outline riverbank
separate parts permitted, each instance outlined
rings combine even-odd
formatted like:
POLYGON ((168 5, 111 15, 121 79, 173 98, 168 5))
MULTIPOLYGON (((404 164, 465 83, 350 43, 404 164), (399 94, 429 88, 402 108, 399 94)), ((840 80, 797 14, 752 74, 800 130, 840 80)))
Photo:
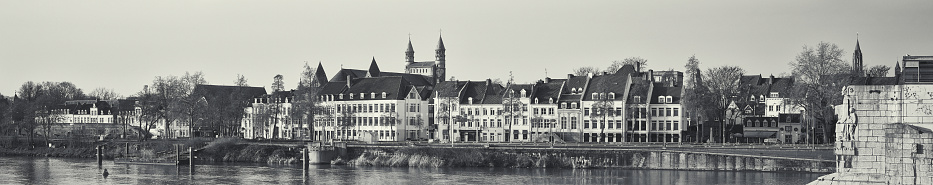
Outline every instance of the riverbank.
POLYGON ((348 151, 346 164, 360 166, 397 166, 424 167, 497 167, 520 168, 615 168, 648 169, 695 170, 730 171, 776 171, 817 172, 822 173, 835 171, 835 165, 833 161, 754 156, 744 155, 726 155, 713 153, 653 150, 591 150, 569 149, 501 149, 467 148, 392 147, 350 147, 348 151))
POLYGON ((37 147, 14 145, 5 145, 0 148, 0 156, 28 156, 51 157, 80 158, 96 158, 96 147, 103 147, 104 159, 111 160, 117 158, 130 157, 140 159, 157 159, 174 154, 176 145, 185 150, 189 147, 201 149, 195 153, 198 157, 195 161, 214 162, 244 162, 278 164, 298 164, 300 156, 300 150, 295 146, 285 146, 250 144, 241 139, 229 138, 221 139, 200 139, 178 140, 157 140, 114 142, 100 142, 96 141, 80 142, 71 142, 67 145, 57 145, 53 143, 53 147, 37 147))

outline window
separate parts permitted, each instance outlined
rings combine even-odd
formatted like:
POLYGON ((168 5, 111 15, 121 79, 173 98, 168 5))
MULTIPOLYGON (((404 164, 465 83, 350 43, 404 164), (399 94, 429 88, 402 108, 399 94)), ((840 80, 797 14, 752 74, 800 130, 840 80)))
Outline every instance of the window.
POLYGON ((577 129, 577 117, 570 117, 571 121, 571 129, 577 129))
POLYGON ((370 96, 371 94, 370 98, 371 96, 371 99, 375 99, 376 98, 376 94, 373 92, 371 92, 370 96))
POLYGON ((387 98, 387 96, 386 92, 382 92, 381 95, 382 98, 387 98))
POLYGON ((584 115, 590 115, 590 108, 584 108, 584 115))
POLYGON ((762 95, 761 94, 758 100, 761 101, 765 101, 765 97, 762 95))
POLYGON ((547 103, 552 104, 554 103, 554 99, 553 98, 549 98, 549 102, 547 103))
POLYGON ((666 103, 673 103, 672 98, 672 96, 667 96, 666 99, 666 103))
POLYGON ((539 109, 537 108, 533 108, 533 114, 537 115, 538 113, 539 115, 539 109))
POLYGON ((778 98, 779 96, 779 92, 771 92, 770 95, 771 98, 778 98))
POLYGON ((534 100, 534 104, 539 104, 539 99, 535 98, 534 100))
POLYGON ((662 103, 666 102, 664 96, 658 96, 658 103, 662 103))
POLYGON ((670 108, 665 108, 665 116, 672 116, 672 109, 670 108))
POLYGON ((638 103, 641 102, 641 96, 634 96, 634 103, 638 103))
POLYGON ((473 98, 472 97, 468 97, 468 102, 469 104, 473 104, 473 98))
POLYGON ((756 99, 754 95, 753 95, 751 96, 750 96, 749 100, 752 101, 756 101, 756 99))
POLYGON ((658 108, 652 108, 651 111, 651 116, 654 117, 658 117, 658 108))
POLYGON ((614 92, 610 92, 608 96, 609 99, 615 99, 615 93, 614 92))
POLYGON ((674 122, 673 120, 673 130, 679 130, 679 121, 675 120, 674 122))
POLYGON ((410 92, 409 95, 409 99, 413 99, 417 98, 417 96, 415 92, 410 92))
POLYGON ((562 102, 560 105, 561 110, 562 109, 566 109, 567 107, 567 103, 566 102, 562 102))
POLYGON ((589 124, 590 124, 590 120, 586 120, 586 119, 582 122, 584 122, 584 126, 583 128, 585 129, 590 127, 589 124))
POLYGON ((577 109, 577 107, 578 107, 576 102, 575 102, 571 104, 571 108, 573 109, 577 109))
POLYGON ((360 93, 359 95, 359 99, 364 99, 365 97, 365 93, 360 93))
POLYGON ((673 108, 673 115, 671 116, 680 116, 678 115, 679 113, 679 108, 673 108))
POLYGON ((598 94, 596 93, 592 93, 592 99, 598 99, 598 94))
POLYGON ((606 99, 606 94, 604 93, 599 93, 599 99, 601 100, 606 99))

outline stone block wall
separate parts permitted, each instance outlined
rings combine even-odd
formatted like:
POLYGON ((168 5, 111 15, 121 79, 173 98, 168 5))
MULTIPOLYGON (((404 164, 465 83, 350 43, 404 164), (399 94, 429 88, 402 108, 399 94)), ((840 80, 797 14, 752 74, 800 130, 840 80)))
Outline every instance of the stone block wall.
POLYGON ((930 130, 933 126, 933 84, 912 84, 910 85, 859 85, 847 86, 842 93, 844 97, 843 104, 835 107, 839 121, 836 128, 836 142, 835 149, 837 165, 837 172, 820 178, 810 184, 933 184, 933 149, 933 134, 930 130))

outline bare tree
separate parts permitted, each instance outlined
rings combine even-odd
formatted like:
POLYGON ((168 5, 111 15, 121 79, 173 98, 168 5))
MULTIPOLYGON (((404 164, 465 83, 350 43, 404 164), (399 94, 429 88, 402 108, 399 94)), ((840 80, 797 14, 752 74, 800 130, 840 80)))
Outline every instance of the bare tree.
MULTIPOLYGON (((817 124, 823 131, 822 142, 830 142, 831 136, 836 127, 833 120, 835 116, 832 106, 841 103, 842 97, 838 95, 838 91, 844 86, 849 84, 851 75, 850 72, 850 67, 842 58, 845 52, 833 43, 821 42, 814 47, 804 46, 802 51, 796 56, 796 60, 790 63, 796 83, 790 100, 804 109, 805 117, 809 120, 807 124, 817 124)), ((810 125, 811 129, 807 129, 812 131, 812 125, 810 125)))
MULTIPOLYGON (((195 106, 192 100, 187 100, 195 86, 208 83, 204 79, 204 75, 200 72, 190 73, 186 72, 185 76, 158 76, 153 80, 152 85, 146 86, 143 91, 138 93, 140 100, 142 110, 141 119, 147 125, 143 129, 152 129, 160 121, 164 121, 163 126, 164 133, 162 137, 175 137, 170 126, 174 123, 181 120, 192 120, 187 118, 192 115, 190 106, 195 106)), ((189 127, 194 126, 189 122, 189 127)))
POLYGON ((295 92, 294 99, 292 102, 292 107, 289 114, 293 120, 299 120, 299 126, 302 130, 300 138, 305 139, 303 135, 305 131, 303 125, 307 122, 307 129, 308 137, 314 138, 314 130, 315 114, 325 114, 330 113, 319 105, 318 96, 320 89, 317 87, 312 87, 312 82, 315 74, 313 69, 305 62, 304 70, 300 78, 297 90, 295 92))
POLYGON ((237 76, 237 80, 235 81, 235 85, 238 86, 244 87, 248 86, 247 80, 245 76, 241 74, 238 74, 237 76))
POLYGON ((613 115, 614 100, 608 97, 609 87, 607 83, 611 83, 609 82, 605 81, 597 84, 593 92, 599 93, 598 98, 593 100, 595 101, 591 106, 591 111, 589 115, 593 122, 590 124, 595 127, 598 126, 600 130, 600 134, 598 140, 602 141, 606 140, 605 130, 607 122, 608 117, 613 115), (595 121, 599 119, 599 122, 595 121))
POLYGON ((731 97, 737 95, 739 91, 739 81, 744 72, 744 70, 736 66, 720 66, 707 70, 703 79, 705 80, 703 85, 708 88, 707 94, 702 96, 712 102, 705 106, 714 113, 708 116, 714 116, 719 118, 718 120, 722 121, 722 142, 725 142, 725 123, 726 117, 725 112, 730 102, 731 97))
POLYGON ((577 76, 585 76, 589 74, 596 74, 600 71, 595 67, 579 67, 573 71, 573 74, 577 76))
POLYGON ((622 66, 627 65, 631 65, 635 67, 636 67, 635 71, 641 71, 641 70, 646 68, 647 64, 647 60, 639 57, 631 57, 625 59, 621 61, 613 61, 611 65, 605 69, 604 73, 605 72, 612 74, 616 73, 622 66))
POLYGON ((88 95, 89 96, 93 98, 104 100, 108 100, 119 99, 123 97, 121 96, 112 89, 110 89, 102 87, 98 87, 91 91, 88 95))
POLYGON ((886 77, 890 69, 890 67, 883 65, 877 65, 870 67, 867 73, 870 77, 886 77))

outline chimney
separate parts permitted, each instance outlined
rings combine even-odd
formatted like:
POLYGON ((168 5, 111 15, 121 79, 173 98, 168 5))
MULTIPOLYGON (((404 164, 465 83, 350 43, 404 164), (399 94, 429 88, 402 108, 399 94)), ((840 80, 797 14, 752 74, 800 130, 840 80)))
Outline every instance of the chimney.
POLYGON ((592 78, 594 74, 592 72, 588 72, 590 73, 587 73, 587 77, 592 78))
POLYGON ((352 77, 349 75, 347 75, 346 79, 347 83, 347 87, 349 88, 352 87, 352 77))
POLYGON ((572 74, 567 74, 567 78, 568 80, 574 77, 574 75, 572 74))
POLYGON ((773 74, 771 75, 770 76, 768 80, 768 84, 771 85, 773 84, 774 78, 773 74))
POLYGON ((652 82, 654 82, 654 78, 652 77, 654 77, 653 72, 654 71, 649 69, 648 72, 648 78, 649 78, 648 80, 652 82))
POLYGON ((490 85, 492 83, 491 79, 487 78, 486 83, 486 85, 490 85))
POLYGON ((549 83, 551 79, 552 78, 547 77, 544 79, 544 83, 549 83))

